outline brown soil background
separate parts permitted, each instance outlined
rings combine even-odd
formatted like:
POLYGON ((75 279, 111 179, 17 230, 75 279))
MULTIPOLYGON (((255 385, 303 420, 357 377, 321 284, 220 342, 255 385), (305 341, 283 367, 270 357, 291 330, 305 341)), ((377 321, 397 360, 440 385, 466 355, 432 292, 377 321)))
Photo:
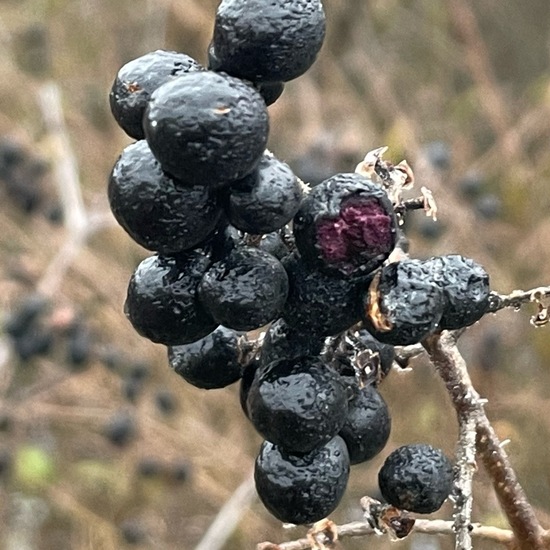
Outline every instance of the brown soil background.
MULTIPOLYGON (((288 84, 282 97, 271 109, 270 149, 307 175, 351 171, 369 149, 388 144, 392 161, 407 159, 417 174, 417 185, 432 188, 440 209, 441 237, 427 238, 421 213, 413 214, 408 232, 414 257, 453 252, 470 256, 488 268, 494 289, 503 292, 550 283, 550 3, 546 0, 527 0, 521 3, 492 0, 325 0, 329 33, 315 66, 306 75, 288 84), (461 192, 460 181, 473 169, 481 174, 486 190, 500 201, 500 215, 487 220, 461 192), (449 168, 430 170, 424 159, 429 143, 444 141, 451 154, 449 168)), ((189 387, 168 369, 164 349, 137 336, 121 312, 128 278, 146 252, 111 224, 87 240, 54 290, 53 311, 74 310, 87 318, 95 336, 95 359, 84 372, 70 374, 61 351, 22 365, 4 341, 0 408, 14 418, 14 428, 0 434, 0 446, 11 453, 14 463, 10 473, 0 478, 0 547, 72 550, 130 548, 120 536, 120 524, 135 519, 147 534, 141 548, 193 550, 225 501, 250 473, 260 440, 240 411, 236 387, 210 392, 189 387), (122 398, 123 378, 98 361, 105 349, 114 349, 128 359, 150 365, 150 376, 135 405, 122 398), (190 466, 190 477, 184 484, 138 477, 135 466, 147 456, 169 463, 183 460, 190 466), (105 422, 118 410, 130 411, 137 421, 137 437, 123 450, 113 446, 101 435, 105 422), (52 464, 51 476, 32 484, 24 457, 29 448, 40 449, 52 464), (154 393, 167 387, 179 401, 176 414, 164 418, 154 407, 154 393)), ((39 92, 52 80, 59 86, 70 143, 77 159, 83 198, 89 211, 107 212, 106 181, 115 159, 129 140, 110 118, 107 94, 119 66, 148 51, 162 47, 183 51, 204 63, 217 3, 213 0, 0 0, 0 135, 19 142, 31 153, 53 164, 56 153, 39 106, 39 92)), ((550 328, 532 329, 528 309, 486 317, 464 335, 460 342, 479 392, 490 401, 486 409, 502 439, 509 439, 508 450, 519 477, 546 528, 550 525, 550 328)), ((381 388, 394 416, 391 440, 379 459, 353 469, 347 494, 332 519, 342 522, 360 517, 359 497, 376 493, 376 474, 382 459, 395 447, 410 442, 428 442, 453 453, 456 435, 455 416, 434 370, 420 358, 409 373, 393 373, 381 388)), ((7 316, 43 279, 54 256, 70 236, 70 228, 49 223, 42 214, 26 216, 0 191, 0 315, 7 316)), ((281 541, 302 535, 303 529, 286 531, 254 500, 223 549, 250 549, 263 540, 281 541)), ((475 521, 505 527, 506 523, 482 470, 475 482, 475 521)), ((450 540, 412 538, 393 545, 397 549, 451 549, 450 540)), ((389 548, 388 540, 343 541, 344 549, 389 548)), ((54 172, 43 181, 50 200, 56 201, 54 172)), ((451 509, 447 504, 435 517, 450 517, 451 509)), ((479 543, 480 550, 493 546, 479 543)))

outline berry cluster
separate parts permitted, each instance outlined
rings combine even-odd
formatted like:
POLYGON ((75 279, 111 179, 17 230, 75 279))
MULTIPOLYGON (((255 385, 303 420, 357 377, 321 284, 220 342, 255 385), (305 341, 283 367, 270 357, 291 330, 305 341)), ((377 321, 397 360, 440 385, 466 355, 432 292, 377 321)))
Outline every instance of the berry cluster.
MULTIPOLYGON (((167 346, 170 366, 185 380, 201 389, 222 388, 241 379, 241 404, 246 415, 265 440, 255 463, 255 479, 259 497, 273 515, 286 523, 308 523, 322 519, 336 508, 345 490, 351 466, 371 459, 383 449, 390 435, 391 415, 377 387, 394 363, 394 346, 416 344, 436 330, 461 328, 476 322, 487 309, 490 280, 481 266, 456 254, 422 260, 389 258, 401 238, 396 207, 399 200, 385 185, 390 164, 377 172, 335 174, 309 191, 287 165, 265 151, 269 127, 267 108, 283 91, 284 83, 304 73, 311 66, 321 46, 325 30, 324 11, 320 0, 222 0, 217 11, 207 70, 183 53, 156 51, 140 57, 120 69, 109 96, 113 115, 128 135, 138 140, 122 152, 109 179, 109 203, 118 222, 137 243, 156 253, 139 264, 129 283, 124 312, 136 330, 146 338, 167 346), (254 342, 247 333, 262 328, 263 336, 254 342)), ((389 504, 423 514, 437 510, 452 490, 452 464, 440 451, 426 445, 405 446, 391 454, 380 473, 380 490, 389 504)))

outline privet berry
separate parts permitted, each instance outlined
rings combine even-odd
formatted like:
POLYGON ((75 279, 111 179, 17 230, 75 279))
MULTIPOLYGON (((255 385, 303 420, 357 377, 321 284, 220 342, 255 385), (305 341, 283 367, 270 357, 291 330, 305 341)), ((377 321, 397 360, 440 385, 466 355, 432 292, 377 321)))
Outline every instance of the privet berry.
POLYGON ((154 342, 166 345, 179 345, 193 342, 205 336, 214 330, 219 325, 203 307, 198 300, 197 292, 199 283, 210 264, 210 259, 201 251, 195 250, 178 256, 167 256, 155 255, 145 259, 139 264, 130 280, 124 309, 127 317, 138 333, 154 342))
POLYGON ((353 173, 336 174, 318 185, 307 195, 294 219, 293 229, 297 247, 304 259, 316 266, 344 276, 356 276, 367 275, 380 266, 387 258, 395 246, 397 225, 392 205, 385 191, 378 185, 361 175, 353 173))
POLYGON ((334 511, 344 494, 348 479, 350 466, 348 453, 344 442, 340 437, 336 437, 324 445, 306 454, 296 455, 287 452, 283 448, 266 441, 262 445, 256 461, 254 474, 257 492, 262 502, 271 513, 281 521, 296 524, 312 523, 321 520, 334 511))
POLYGON ((479 320, 487 310, 490 294, 489 277, 484 268, 471 259, 458 255, 453 254, 430 258, 426 263, 429 267, 433 281, 441 288, 444 294, 445 302, 443 314, 440 323, 441 329, 454 330, 468 326, 479 320))
POLYGON ((109 181, 108 194, 111 210, 117 221, 136 242, 145 248, 165 254, 172 254, 193 248, 209 237, 215 230, 222 213, 217 196, 207 185, 186 185, 167 174, 153 155, 146 141, 142 140, 126 147, 114 166, 109 181))
POLYGON ((219 63, 218 70, 255 82, 268 82, 289 81, 303 74, 314 62, 323 42, 325 34, 325 14, 320 0, 274 0, 267 2, 263 0, 222 0, 216 12, 213 41, 214 54, 219 63))
POLYGON ((238 346, 239 334, 228 328, 220 326, 210 334, 201 339, 189 344, 168 347, 168 354, 169 364, 173 370, 185 380, 194 386, 205 389, 223 388, 239 380, 242 374, 242 367, 240 363, 240 351, 238 346))
POLYGON ((418 343, 425 337, 437 329, 443 313, 444 303, 443 291, 434 281, 427 264, 418 260, 405 260, 386 265, 373 279, 364 297, 364 312, 363 323, 366 329, 379 341, 393 345, 409 345, 418 343))
POLYGON ((389 455, 381 469, 378 478, 380 491, 387 502, 395 507, 413 512, 424 514, 435 512, 440 508, 451 492, 453 480, 453 465, 441 450, 426 444, 413 444, 400 447, 389 455))
POLYGON ((248 331, 262 327, 279 316, 288 294, 288 277, 281 263, 271 255, 256 248, 245 246, 237 246, 223 258, 212 265, 204 274, 199 287, 199 297, 202 305, 218 323, 235 330, 248 331))
POLYGON ((119 125, 130 137, 140 140, 145 138, 142 122, 144 113, 151 95, 159 86, 172 79, 185 73, 204 70, 202 66, 188 55, 172 51, 156 50, 139 57, 125 64, 118 72, 109 95, 109 100, 112 114, 119 125))
POLYGON ((249 390, 247 404, 251 421, 260 434, 273 443, 280 446, 289 452, 304 453, 322 445, 334 437, 344 425, 347 411, 347 395, 345 387, 339 375, 320 358, 310 357, 279 360, 259 369, 249 390))
POLYGON ((271 155, 264 154, 256 170, 244 178, 231 184, 227 194, 225 209, 229 222, 239 230, 253 234, 266 234, 282 228, 293 218, 299 208, 303 194, 301 185, 289 166, 271 155))
POLYGON ((243 177, 252 172, 259 163, 267 142, 269 124, 265 102, 253 87, 236 78, 210 71, 186 74, 170 81, 157 89, 152 95, 144 116, 144 127, 146 138, 152 151, 164 170, 188 184, 198 184, 218 187, 243 177))
POLYGON ((345 442, 349 453, 351 465, 358 464, 371 459, 379 453, 386 446, 391 430, 391 417, 386 403, 380 393, 372 385, 357 389, 352 392, 352 397, 348 403, 348 413, 344 425, 338 434, 345 442))

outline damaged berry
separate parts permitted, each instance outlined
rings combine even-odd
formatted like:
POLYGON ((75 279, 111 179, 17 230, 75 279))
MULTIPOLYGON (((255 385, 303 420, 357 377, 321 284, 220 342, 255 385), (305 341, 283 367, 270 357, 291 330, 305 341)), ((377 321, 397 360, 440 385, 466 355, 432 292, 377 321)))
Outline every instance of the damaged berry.
POLYGON ((313 188, 304 200, 294 219, 294 233, 297 247, 305 260, 318 266, 346 276, 359 276, 368 274, 381 265, 387 258, 395 246, 397 225, 392 205, 384 190, 367 178, 355 173, 336 174, 313 188))
POLYGON ((364 298, 365 303, 363 322, 366 329, 380 342, 393 345, 409 345, 418 343, 438 328, 444 308, 444 297, 443 292, 433 279, 428 265, 418 260, 404 260, 386 265, 374 278, 364 298))

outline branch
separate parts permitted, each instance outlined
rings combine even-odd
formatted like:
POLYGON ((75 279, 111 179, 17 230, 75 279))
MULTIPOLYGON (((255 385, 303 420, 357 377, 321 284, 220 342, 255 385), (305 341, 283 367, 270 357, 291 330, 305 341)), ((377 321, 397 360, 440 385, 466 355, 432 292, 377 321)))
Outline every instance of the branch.
POLYGON ((540 327, 546 324, 550 321, 549 306, 550 308, 550 286, 531 289, 526 291, 520 290, 516 290, 507 295, 502 295, 495 292, 491 293, 486 313, 494 313, 505 308, 510 308, 519 309, 523 304, 534 302, 538 305, 538 313, 532 317, 531 322, 534 326, 540 327))
POLYGON ((469 416, 476 419, 478 451, 492 480, 494 489, 504 512, 509 522, 519 547, 523 550, 541 550, 545 548, 544 533, 530 505, 505 452, 484 411, 484 402, 473 387, 467 371, 466 364, 456 345, 455 341, 450 333, 445 332, 428 337, 423 344, 439 374, 443 380, 459 418, 469 416))
MULTIPOLYGON (((431 535, 455 535, 454 525, 453 521, 416 519, 414 526, 411 533, 415 533, 431 535)), ((487 527, 476 524, 472 524, 470 533, 471 537, 480 540, 486 540, 503 544, 510 544, 514 539, 512 531, 491 527, 487 527)), ((357 521, 344 524, 336 527, 339 539, 350 537, 360 537, 376 535, 381 536, 365 521, 357 521)), ((284 543, 278 544, 267 542, 257 544, 257 550, 312 550, 312 539, 307 537, 284 543)))

